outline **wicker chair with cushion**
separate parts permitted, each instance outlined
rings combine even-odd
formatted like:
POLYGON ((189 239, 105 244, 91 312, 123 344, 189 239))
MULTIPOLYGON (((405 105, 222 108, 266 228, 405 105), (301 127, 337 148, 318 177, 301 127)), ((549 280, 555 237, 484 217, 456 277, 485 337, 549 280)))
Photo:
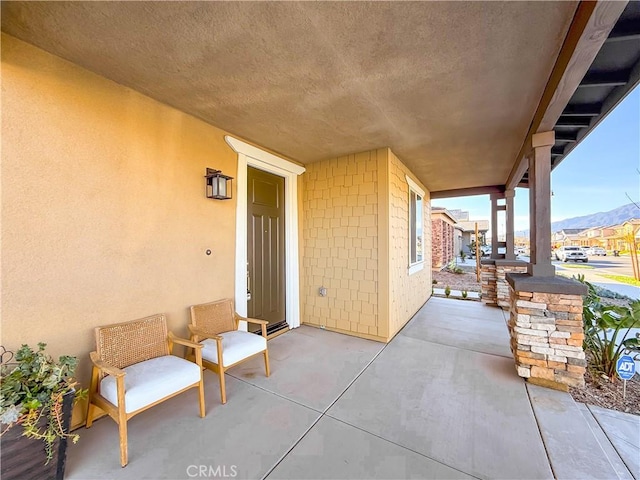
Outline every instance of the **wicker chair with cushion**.
POLYGON ((93 366, 86 423, 87 428, 91 427, 97 406, 106 412, 119 426, 121 464, 124 468, 128 462, 127 439, 127 421, 135 415, 174 396, 192 388, 198 388, 200 416, 205 417, 204 389, 201 352, 202 346, 190 341, 175 337, 167 328, 165 315, 157 314, 142 319, 95 328, 96 350, 90 354, 93 366), (173 344, 180 344, 194 349, 194 362, 172 355, 173 344))
POLYGON ((256 355, 262 353, 264 357, 266 376, 270 376, 266 329, 267 321, 250 318, 244 318, 236 314, 232 300, 226 299, 218 301, 191 306, 191 323, 189 327, 194 342, 199 342, 203 347, 202 352, 203 366, 217 373, 219 377, 222 404, 226 403, 226 395, 224 374, 226 370, 256 355), (261 325, 262 335, 238 330, 240 320, 261 325))

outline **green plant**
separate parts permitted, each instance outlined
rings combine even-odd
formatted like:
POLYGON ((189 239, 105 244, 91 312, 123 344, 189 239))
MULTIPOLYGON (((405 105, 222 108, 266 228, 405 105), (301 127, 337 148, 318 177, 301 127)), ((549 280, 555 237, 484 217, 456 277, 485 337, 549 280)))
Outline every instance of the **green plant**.
POLYGON ((433 286, 434 285, 438 283, 437 280, 433 279, 432 282, 433 286))
POLYGON ((585 338, 582 346, 590 355, 590 366, 603 373, 613 380, 615 376, 616 363, 621 355, 628 352, 640 352, 640 334, 630 338, 631 329, 640 327, 640 300, 633 301, 627 306, 604 306, 601 302, 595 288, 590 283, 585 281, 583 276, 578 276, 577 280, 585 284, 588 288, 588 292, 583 301, 583 321, 585 338))
POLYGON ((464 262, 466 258, 466 253, 461 249, 459 253, 460 258, 462 262, 464 262))
POLYGON ((467 298, 468 294, 467 290, 462 290, 461 295, 462 293, 462 298, 465 299, 467 298))
POLYGON ((2 425, 1 436, 11 429, 21 424, 24 436, 44 441, 48 464, 52 457, 55 439, 67 437, 76 443, 79 436, 64 431, 62 421, 62 404, 65 394, 73 393, 77 399, 86 397, 86 390, 76 390, 77 382, 72 378, 77 364, 77 357, 61 356, 57 362, 45 352, 46 343, 39 343, 37 352, 27 345, 23 345, 15 354, 15 363, 2 365, 0 392, 0 421, 2 425), (46 418, 46 422, 41 422, 41 418, 46 418))
POLYGON ((451 290, 449 286, 447 285, 444 290, 444 292, 447 298, 448 296, 449 298, 449 296, 451 292, 451 290))

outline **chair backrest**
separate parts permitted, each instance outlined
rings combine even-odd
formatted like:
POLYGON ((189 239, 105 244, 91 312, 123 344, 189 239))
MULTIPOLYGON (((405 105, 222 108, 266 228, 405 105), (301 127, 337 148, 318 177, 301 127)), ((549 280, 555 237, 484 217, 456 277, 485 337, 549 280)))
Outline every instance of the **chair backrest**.
POLYGON ((102 361, 118 368, 123 368, 147 360, 169 354, 168 334, 165 314, 158 314, 136 320, 99 327, 95 329, 97 353, 102 361))
POLYGON ((191 306, 191 321, 194 326, 206 333, 216 335, 223 332, 232 331, 237 329, 235 318, 235 312, 233 300, 229 299, 225 299, 214 302, 191 306))

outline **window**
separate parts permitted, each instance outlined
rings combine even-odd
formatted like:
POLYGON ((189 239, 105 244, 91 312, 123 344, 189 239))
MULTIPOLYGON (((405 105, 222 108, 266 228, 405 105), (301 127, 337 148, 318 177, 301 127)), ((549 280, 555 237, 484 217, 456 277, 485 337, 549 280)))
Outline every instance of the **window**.
POLYGON ((424 193, 418 185, 407 176, 406 179, 409 186, 409 274, 415 273, 423 268, 425 255, 424 248, 424 224, 423 203, 424 193))
POLYGON ((409 210, 410 232, 410 264, 414 264, 423 261, 423 237, 422 233, 423 229, 422 201, 422 197, 411 189, 410 190, 409 210))

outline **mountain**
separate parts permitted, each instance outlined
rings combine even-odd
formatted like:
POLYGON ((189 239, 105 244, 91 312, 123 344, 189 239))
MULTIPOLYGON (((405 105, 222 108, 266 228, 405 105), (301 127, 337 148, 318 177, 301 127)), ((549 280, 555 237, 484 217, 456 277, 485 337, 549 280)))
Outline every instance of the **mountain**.
POLYGON ((587 228, 620 224, 628 220, 636 218, 640 218, 640 209, 635 204, 631 203, 606 212, 603 212, 577 217, 562 220, 556 222, 552 222, 551 227, 552 232, 556 232, 565 229, 570 229, 587 228))
MULTIPOLYGON (((566 219, 551 223, 551 231, 556 232, 565 229, 584 229, 594 227, 620 224, 628 220, 636 218, 640 218, 640 208, 633 203, 631 203, 606 212, 601 212, 583 216, 566 219)), ((529 230, 516 232, 516 236, 529 236, 529 230)))

